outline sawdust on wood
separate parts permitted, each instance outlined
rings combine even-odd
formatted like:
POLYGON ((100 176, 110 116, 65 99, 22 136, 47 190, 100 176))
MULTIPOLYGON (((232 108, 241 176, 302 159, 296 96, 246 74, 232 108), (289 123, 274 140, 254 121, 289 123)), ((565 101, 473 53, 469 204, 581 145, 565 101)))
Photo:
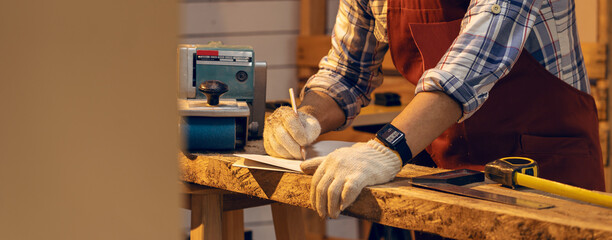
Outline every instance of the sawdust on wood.
MULTIPOLYGON (((555 208, 537 210, 453 195, 430 190, 412 187, 400 181, 395 181, 386 184, 365 188, 356 201, 342 213, 344 214, 397 227, 435 233, 445 237, 461 239, 612 239, 612 209, 574 202, 549 195, 541 195, 534 191, 526 192, 507 189, 494 184, 481 184, 472 187, 477 189, 553 204, 555 208)), ((313 209, 309 200, 309 195, 311 176, 294 173, 287 173, 232 167, 231 164, 240 158, 232 156, 231 153, 212 153, 198 154, 196 158, 190 159, 181 153, 178 158, 180 167, 180 178, 184 181, 218 188, 302 207, 313 209)), ((401 178, 414 177, 443 171, 445 170, 408 165, 396 177, 401 178)), ((243 151, 250 153, 264 153, 261 140, 249 143, 243 151)))

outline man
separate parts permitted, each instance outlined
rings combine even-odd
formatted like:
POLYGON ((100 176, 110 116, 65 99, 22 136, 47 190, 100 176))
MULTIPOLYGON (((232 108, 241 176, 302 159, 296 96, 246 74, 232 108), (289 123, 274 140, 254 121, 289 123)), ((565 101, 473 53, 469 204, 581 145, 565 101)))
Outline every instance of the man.
POLYGON ((342 0, 332 38, 332 49, 320 62, 320 69, 307 83, 302 93, 302 101, 297 115, 287 108, 278 108, 265 123, 264 144, 269 155, 299 159, 301 147, 313 142, 321 133, 348 127, 361 108, 369 103, 371 91, 382 83, 381 63, 388 48, 398 70, 406 79, 416 85, 416 95, 406 108, 372 140, 336 150, 327 156, 303 162, 301 166, 306 173, 314 173, 310 199, 320 215, 334 218, 357 198, 363 187, 388 182, 399 172, 403 164, 417 160, 412 157, 426 148, 428 154, 419 154, 431 159, 438 167, 483 170, 483 165, 497 158, 508 156, 524 156, 534 158, 539 164, 542 177, 590 189, 604 190, 601 150, 599 145, 597 116, 588 81, 576 29, 573 0, 546 1, 540 0, 475 0, 471 1, 445 0, 342 0))

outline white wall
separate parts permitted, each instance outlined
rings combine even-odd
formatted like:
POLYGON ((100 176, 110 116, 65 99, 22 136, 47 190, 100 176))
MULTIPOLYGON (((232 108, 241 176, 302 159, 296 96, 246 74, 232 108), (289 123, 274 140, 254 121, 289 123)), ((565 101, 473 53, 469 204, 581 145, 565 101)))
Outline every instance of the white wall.
POLYGON ((212 0, 205 0, 201 1, 183 1, 180 8, 181 30, 181 43, 200 44, 205 44, 211 41, 221 41, 225 44, 232 45, 249 45, 254 47, 256 61, 266 61, 268 65, 267 100, 288 99, 288 87, 297 88, 296 69, 295 65, 296 55, 296 41, 299 28, 299 0, 293 0, 212 0))

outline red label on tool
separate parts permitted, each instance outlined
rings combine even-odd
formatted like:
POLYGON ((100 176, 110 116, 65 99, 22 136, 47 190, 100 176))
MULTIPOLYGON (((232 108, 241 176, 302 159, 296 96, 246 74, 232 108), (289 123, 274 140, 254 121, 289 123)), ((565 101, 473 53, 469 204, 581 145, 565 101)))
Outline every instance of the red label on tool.
POLYGON ((218 56, 219 54, 220 53, 216 50, 197 50, 196 54, 199 56, 218 56))

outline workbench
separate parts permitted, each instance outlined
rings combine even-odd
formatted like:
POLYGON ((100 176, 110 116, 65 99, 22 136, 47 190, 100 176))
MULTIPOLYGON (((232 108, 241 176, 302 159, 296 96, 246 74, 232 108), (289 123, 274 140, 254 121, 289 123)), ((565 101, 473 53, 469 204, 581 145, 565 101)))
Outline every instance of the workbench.
MULTIPOLYGON (((446 170, 410 165, 406 165, 393 182, 375 186, 366 187, 355 202, 341 214, 401 228, 435 233, 445 237, 461 239, 612 239, 612 209, 581 203, 529 189, 512 190, 491 182, 477 183, 466 185, 474 189, 516 197, 556 205, 552 208, 537 210, 460 196, 405 185, 400 183, 406 178, 441 172, 446 170)), ((303 174, 268 171, 235 167, 231 164, 239 159, 230 152, 201 154, 188 157, 179 153, 180 179, 192 186, 200 186, 204 187, 199 198, 192 198, 191 208, 197 210, 193 215, 197 218, 194 223, 200 226, 192 226, 192 239, 220 239, 221 232, 227 232, 220 223, 235 224, 230 228, 239 234, 243 227, 240 216, 233 222, 227 220, 232 216, 222 217, 222 212, 250 206, 248 202, 253 202, 253 205, 275 202, 272 207, 277 238, 288 239, 304 239, 303 221, 299 219, 298 207, 313 209, 309 199, 311 176, 303 174), (232 198, 225 198, 223 194, 244 196, 240 201, 232 201, 232 198)), ((265 154, 261 141, 250 141, 241 153, 265 154)), ((198 193, 192 189, 186 192, 198 193)), ((231 239, 226 234, 223 239, 231 239)))

